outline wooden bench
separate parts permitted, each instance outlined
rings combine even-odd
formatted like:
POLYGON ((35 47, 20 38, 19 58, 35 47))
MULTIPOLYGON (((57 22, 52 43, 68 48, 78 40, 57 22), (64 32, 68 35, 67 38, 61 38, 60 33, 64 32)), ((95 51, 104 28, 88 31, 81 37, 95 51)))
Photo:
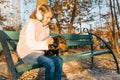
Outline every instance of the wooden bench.
MULTIPOLYGON (((102 39, 96 35, 91 33, 86 29, 84 31, 86 30, 87 34, 82 35, 78 34, 51 34, 51 36, 54 36, 59 35, 64 36, 67 40, 67 46, 69 47, 73 47, 78 46, 76 47, 90 45, 90 49, 91 48, 89 52, 83 52, 73 53, 65 55, 63 55, 59 56, 63 58, 63 62, 67 62, 72 61, 84 59, 91 58, 91 68, 92 68, 94 61, 93 63, 94 59, 94 56, 97 56, 103 54, 110 54, 112 55, 116 65, 117 73, 119 73, 119 67, 118 62, 114 54, 114 53, 108 44, 102 39), (94 50, 93 43, 94 45, 93 36, 97 37, 97 38, 103 42, 106 47, 106 49, 104 50, 94 50)), ((10 75, 11 79, 12 80, 17 80, 19 76, 18 75, 19 73, 29 70, 33 69, 38 68, 38 65, 36 64, 31 64, 19 63, 22 61, 17 61, 19 62, 15 64, 12 59, 12 57, 10 51, 11 50, 12 50, 16 51, 16 47, 19 37, 19 32, 15 31, 1 31, 0 29, 0 50, 3 50, 2 55, 3 53, 6 57, 6 59, 10 75)))

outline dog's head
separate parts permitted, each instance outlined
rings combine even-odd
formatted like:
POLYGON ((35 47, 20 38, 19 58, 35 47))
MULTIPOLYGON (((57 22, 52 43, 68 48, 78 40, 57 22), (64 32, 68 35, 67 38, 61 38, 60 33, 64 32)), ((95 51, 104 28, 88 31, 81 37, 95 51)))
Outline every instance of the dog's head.
POLYGON ((53 50, 54 48, 54 50, 57 49, 61 49, 63 51, 67 50, 66 39, 64 36, 55 36, 54 38, 53 36, 54 42, 53 44, 49 46, 50 47, 48 48, 53 50))

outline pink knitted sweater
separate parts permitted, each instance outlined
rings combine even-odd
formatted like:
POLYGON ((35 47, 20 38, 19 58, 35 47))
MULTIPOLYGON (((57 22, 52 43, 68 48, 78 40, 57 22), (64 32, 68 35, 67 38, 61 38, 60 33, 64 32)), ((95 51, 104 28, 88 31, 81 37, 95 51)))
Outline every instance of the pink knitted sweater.
POLYGON ((17 47, 17 52, 20 58, 22 58, 31 53, 34 52, 42 55, 43 53, 44 55, 44 51, 42 50, 48 50, 47 37, 48 39, 50 31, 48 26, 44 26, 43 28, 43 24, 39 21, 31 19, 29 19, 26 23, 24 27, 22 29, 20 33, 19 40, 17 47))

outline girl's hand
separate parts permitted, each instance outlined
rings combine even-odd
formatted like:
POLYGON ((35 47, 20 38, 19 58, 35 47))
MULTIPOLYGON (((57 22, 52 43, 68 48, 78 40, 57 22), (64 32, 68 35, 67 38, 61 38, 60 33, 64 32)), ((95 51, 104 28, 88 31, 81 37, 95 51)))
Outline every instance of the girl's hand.
POLYGON ((47 41, 48 44, 53 44, 54 43, 54 39, 51 37, 49 37, 47 41))

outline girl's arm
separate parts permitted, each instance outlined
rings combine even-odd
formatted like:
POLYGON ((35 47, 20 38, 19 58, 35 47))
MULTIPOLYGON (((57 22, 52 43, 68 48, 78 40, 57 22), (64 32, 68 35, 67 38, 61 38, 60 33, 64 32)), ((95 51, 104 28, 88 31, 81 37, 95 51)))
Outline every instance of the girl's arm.
POLYGON ((47 39, 43 41, 39 41, 39 42, 35 40, 35 25, 31 22, 29 23, 28 24, 26 28, 26 40, 28 47, 32 50, 48 50, 48 46, 47 39))

